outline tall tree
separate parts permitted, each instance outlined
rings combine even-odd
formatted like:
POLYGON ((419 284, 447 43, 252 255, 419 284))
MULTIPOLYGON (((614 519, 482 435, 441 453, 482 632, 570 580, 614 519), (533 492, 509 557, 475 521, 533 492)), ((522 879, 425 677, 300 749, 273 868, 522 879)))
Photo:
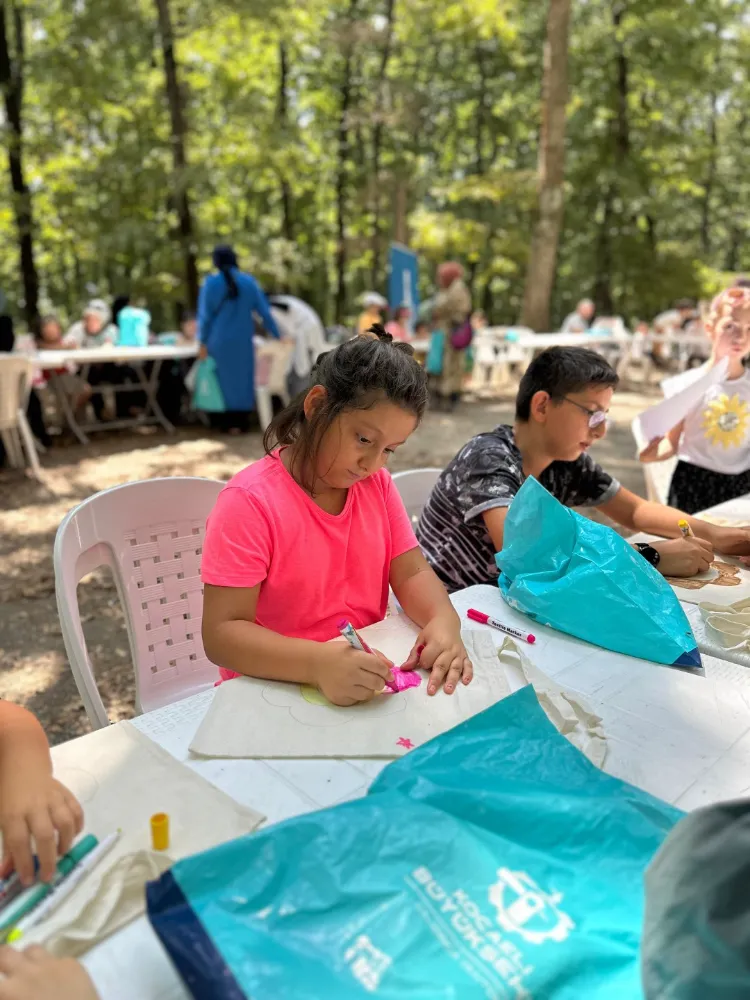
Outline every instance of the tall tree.
POLYGON ((386 116, 388 75, 388 67, 392 49, 395 5, 395 0, 386 0, 385 25, 382 34, 382 45, 379 69, 376 85, 376 103, 373 132, 372 180, 373 192, 372 259, 371 283, 374 288, 379 287, 382 277, 382 233, 381 210, 383 194, 381 187, 381 164, 383 137, 386 116))
POLYGON ((25 177, 24 160, 23 104, 25 64, 25 28, 21 0, 0 0, 0 90, 2 90, 7 121, 7 145, 8 163, 17 233, 24 300, 24 312, 27 323, 32 326, 38 318, 39 282, 34 253, 34 224, 31 196, 25 177), (14 37, 13 52, 11 48, 9 23, 14 37))
POLYGON ((157 11, 171 124, 171 143, 173 163, 173 181, 172 194, 178 217, 179 233, 183 256, 187 294, 191 309, 196 307, 198 296, 198 275, 194 242, 194 230, 188 186, 186 146, 187 129, 185 119, 183 96, 180 86, 177 61, 174 49, 174 38, 169 0, 155 0, 157 11))
POLYGON ((571 0, 550 0, 548 13, 542 88, 542 116, 539 153, 539 191, 538 216, 534 229, 525 287, 521 323, 535 330, 547 330, 550 325, 550 305, 556 270, 558 246, 564 211, 564 188, 566 109, 568 97, 568 48, 571 0))
POLYGON ((348 196, 348 178, 351 147, 350 137, 351 127, 350 117, 354 84, 353 78, 354 52, 356 34, 354 29, 356 20, 358 0, 349 0, 348 8, 340 39, 343 47, 343 59, 341 77, 339 88, 340 98, 336 178, 336 274, 335 317, 337 324, 343 320, 346 298, 347 259, 346 231, 348 196))

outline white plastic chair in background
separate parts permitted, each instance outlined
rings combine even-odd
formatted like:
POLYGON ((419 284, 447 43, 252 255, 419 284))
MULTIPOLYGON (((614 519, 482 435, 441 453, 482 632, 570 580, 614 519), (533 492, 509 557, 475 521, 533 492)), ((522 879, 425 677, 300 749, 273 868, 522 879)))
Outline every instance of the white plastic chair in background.
POLYGON ((439 468, 422 468, 396 473, 392 476, 394 484, 397 488, 412 523, 415 525, 437 481, 443 470, 439 468))
MULTIPOLYGON (((677 464, 677 458, 672 458, 659 462, 642 464, 646 485, 647 499, 663 504, 667 503, 671 479, 677 464)), ((631 430, 635 440, 638 454, 648 443, 641 429, 639 417, 635 417, 631 424, 631 430)))
POLYGON ((262 382, 257 382, 255 388, 256 405, 261 428, 264 432, 273 418, 272 397, 277 395, 285 406, 290 402, 287 387, 287 376, 294 347, 294 343, 270 341, 262 346, 256 348, 256 365, 262 382))
POLYGON ((185 476, 133 482, 97 493, 69 512, 58 529, 53 550, 57 603, 64 643, 75 681, 93 727, 104 728, 109 721, 94 675, 83 632, 76 588, 83 577, 103 565, 111 568, 124 614, 136 679, 136 712, 146 712, 210 688, 218 678, 218 668, 206 658, 201 637, 202 607, 201 556, 206 520, 224 483, 185 476))
POLYGON ((33 364, 28 358, 11 355, 0 354, 0 433, 10 465, 17 468, 24 468, 24 452, 34 475, 37 479, 41 478, 41 471, 36 445, 26 415, 26 411, 33 375, 33 364))

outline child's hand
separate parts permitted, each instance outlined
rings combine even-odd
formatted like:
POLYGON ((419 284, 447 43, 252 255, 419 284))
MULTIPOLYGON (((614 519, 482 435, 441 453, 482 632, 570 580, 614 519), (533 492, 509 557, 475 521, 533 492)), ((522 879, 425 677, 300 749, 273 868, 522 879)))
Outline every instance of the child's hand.
POLYGON ((446 694, 452 695, 460 679, 466 686, 473 678, 473 667, 460 637, 460 622, 448 618, 442 617, 433 619, 421 631, 407 661, 403 665, 403 669, 414 669, 418 666, 431 671, 428 686, 428 695, 434 695, 443 684, 446 694))
POLYGON ((671 456, 667 454, 660 454, 660 446, 664 438, 662 437, 656 437, 650 441, 646 447, 642 449, 638 456, 641 463, 647 463, 661 461, 671 456))
POLYGON ((715 550, 721 553, 742 558, 750 556, 750 528, 745 527, 711 526, 709 538, 715 550))
POLYGON ((86 971, 80 963, 72 959, 57 959, 40 947, 33 946, 21 953, 9 947, 0 947, 0 973, 7 978, 0 980, 0 1000, 99 1000, 98 995, 86 971))
POLYGON ((3 866, 15 867, 23 883, 28 886, 34 879, 34 868, 31 845, 33 837, 40 865, 39 876, 42 881, 48 881, 55 875, 57 858, 69 850, 76 835, 82 830, 83 814, 79 804, 71 792, 47 773, 40 774, 38 766, 25 768, 23 762, 13 761, 0 782, 0 830, 3 836, 4 853, 3 866))
POLYGON ((392 663, 383 654, 376 650, 369 654, 353 649, 347 642, 323 643, 319 654, 320 664, 315 666, 314 673, 315 683, 328 700, 339 706, 348 706, 370 700, 376 695, 382 693, 387 683, 394 681, 391 671, 392 663))

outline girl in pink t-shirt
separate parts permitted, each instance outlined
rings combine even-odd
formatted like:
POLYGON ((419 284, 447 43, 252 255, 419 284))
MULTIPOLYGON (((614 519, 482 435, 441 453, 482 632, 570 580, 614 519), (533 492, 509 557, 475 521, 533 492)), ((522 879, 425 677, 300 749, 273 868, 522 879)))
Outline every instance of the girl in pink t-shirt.
POLYGON ((358 652, 345 643, 321 645, 338 635, 337 622, 346 617, 357 629, 384 619, 390 585, 406 613, 421 629, 406 665, 431 670, 427 693, 453 693, 458 682, 470 682, 473 670, 460 636, 460 623, 444 588, 421 553, 402 502, 385 467, 390 456, 416 428, 427 405, 426 377, 407 344, 395 343, 379 326, 369 335, 358 337, 321 356, 313 372, 313 387, 299 395, 269 426, 264 439, 267 456, 240 472, 225 486, 209 519, 202 560, 204 590, 203 639, 206 652, 225 679, 239 674, 316 685, 331 702, 345 706, 370 699, 392 680, 391 664, 383 655, 358 652))

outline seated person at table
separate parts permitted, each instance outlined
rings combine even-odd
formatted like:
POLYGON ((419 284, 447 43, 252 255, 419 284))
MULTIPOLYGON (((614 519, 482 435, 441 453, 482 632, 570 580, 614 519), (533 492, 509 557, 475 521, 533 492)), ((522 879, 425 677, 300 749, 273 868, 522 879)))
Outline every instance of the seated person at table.
MULTIPOLYGON (((189 395, 185 380, 196 361, 196 358, 164 359, 159 370, 159 383, 157 393, 157 401, 166 418, 175 425, 181 422, 183 413, 183 404, 189 395)), ((167 346, 191 346, 197 344, 197 321, 195 312, 183 312, 179 333, 157 334, 156 341, 167 346)))
POLYGON ((39 946, 32 946, 21 953, 8 946, 0 948, 0 984, 0 1000, 99 1000, 99 996, 83 966, 72 958, 61 959, 52 956, 39 946))
MULTIPOLYGON (((89 302, 84 311, 82 319, 70 327, 63 340, 63 346, 77 349, 116 346, 118 339, 119 329, 110 322, 110 309, 102 299, 94 299, 89 302)), ((91 364, 88 371, 88 388, 104 385, 121 385, 128 382, 137 383, 138 379, 133 369, 126 365, 109 362, 91 364)), ((134 394, 119 392, 115 394, 117 415, 119 418, 127 416, 134 403, 134 394)), ((98 392, 92 395, 92 403, 97 419, 102 419, 104 412, 104 397, 98 392)))
POLYGON ((593 301, 589 299, 583 299, 578 304, 574 312, 570 313, 564 320, 561 327, 560 332, 568 334, 575 334, 584 333, 590 328, 595 312, 595 307, 593 301))
MULTIPOLYGON (((71 397, 73 409, 77 412, 83 409, 91 397, 91 390, 82 379, 75 374, 76 365, 71 364, 53 371, 58 378, 58 383, 63 391, 71 397)), ((49 350, 56 351, 72 349, 72 343, 66 343, 61 324, 57 317, 53 315, 47 315, 42 318, 39 324, 39 331, 36 337, 37 348, 41 351, 49 350)), ((40 372, 40 387, 47 384, 49 377, 49 372, 44 370, 40 372)), ((46 441, 39 439, 46 445, 46 441)))
POLYGON ((499 573, 494 555, 502 549, 506 513, 526 477, 533 476, 567 507, 596 507, 623 527, 668 538, 645 548, 642 554, 666 576, 691 576, 708 568, 715 550, 732 555, 750 555, 750 530, 722 528, 687 517, 696 538, 681 538, 679 524, 685 513, 641 498, 620 485, 587 454, 588 448, 606 434, 606 416, 618 377, 606 360, 589 349, 555 347, 541 353, 531 364, 522 378, 516 401, 515 426, 501 426, 470 439, 442 473, 424 509, 417 528, 417 537, 430 565, 450 591, 478 584, 496 584, 499 573))
POLYGON ((726 377, 707 389, 700 403, 663 438, 656 438, 639 454, 642 462, 663 461, 676 455, 679 459, 671 480, 668 502, 685 510, 691 514, 750 493, 750 374, 743 364, 750 351, 750 289, 734 287, 726 290, 714 299, 705 323, 712 345, 710 368, 726 358, 729 364, 726 377))
POLYGON ((337 623, 345 617, 357 629, 385 618, 390 584, 403 609, 421 629, 406 665, 431 670, 427 693, 434 694, 443 684, 447 695, 471 680, 472 667, 461 640, 460 623, 445 590, 422 556, 403 504, 386 468, 390 456, 416 430, 427 404, 426 375, 407 344, 394 343, 380 326, 321 356, 312 374, 312 386, 273 420, 265 435, 266 457, 237 474, 222 491, 209 518, 202 559, 204 594, 202 634, 206 653, 226 680, 239 674, 314 685, 334 704, 347 705, 370 700, 393 678, 386 657, 356 651, 346 643, 322 644, 339 636, 337 623))

